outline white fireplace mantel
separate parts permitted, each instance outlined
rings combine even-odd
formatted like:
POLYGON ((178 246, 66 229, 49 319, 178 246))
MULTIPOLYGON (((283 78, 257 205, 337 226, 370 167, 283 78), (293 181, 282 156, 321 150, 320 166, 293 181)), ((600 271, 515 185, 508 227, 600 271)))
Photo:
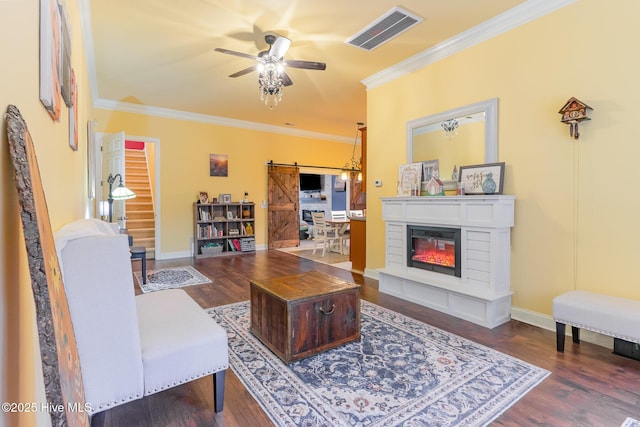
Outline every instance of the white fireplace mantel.
POLYGON ((515 195, 485 195, 478 196, 414 197, 396 197, 382 198, 382 215, 385 222, 386 250, 385 268, 380 270, 379 289, 383 292, 441 311, 486 327, 493 328, 509 320, 511 308, 510 273, 510 232, 514 224, 514 211, 515 195), (461 229, 461 277, 457 277, 407 266, 407 225, 421 225, 457 228, 461 229))

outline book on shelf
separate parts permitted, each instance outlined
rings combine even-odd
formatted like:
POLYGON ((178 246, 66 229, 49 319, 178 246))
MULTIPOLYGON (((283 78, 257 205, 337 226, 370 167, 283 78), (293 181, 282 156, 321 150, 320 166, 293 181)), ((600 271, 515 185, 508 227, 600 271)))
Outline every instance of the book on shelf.
POLYGON ((206 221, 210 219, 210 214, 208 210, 204 208, 199 208, 200 220, 205 221, 206 221))
POLYGON ((236 251, 235 245, 233 243, 231 239, 230 239, 227 241, 230 251, 236 251))
POLYGON ((232 239, 233 245, 236 251, 241 251, 241 245, 239 240, 237 239, 232 239))

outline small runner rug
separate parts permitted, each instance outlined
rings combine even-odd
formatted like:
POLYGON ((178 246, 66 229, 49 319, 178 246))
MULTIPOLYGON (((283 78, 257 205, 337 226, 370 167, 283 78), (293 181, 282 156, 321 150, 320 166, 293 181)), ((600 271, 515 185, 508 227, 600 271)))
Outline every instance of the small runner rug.
POLYGON ((361 339, 291 364, 287 366, 250 333, 250 303, 247 301, 208 309, 208 313, 227 330, 229 341, 229 355, 231 368, 277 426, 480 426, 488 424, 549 375, 548 371, 366 301, 361 304, 361 339))
POLYGON ((145 284, 142 283, 142 275, 140 271, 133 272, 138 284, 143 292, 149 292, 167 289, 179 288, 189 286, 207 283, 211 283, 211 280, 199 272, 191 266, 183 266, 185 267, 168 268, 146 271, 147 279, 145 284))

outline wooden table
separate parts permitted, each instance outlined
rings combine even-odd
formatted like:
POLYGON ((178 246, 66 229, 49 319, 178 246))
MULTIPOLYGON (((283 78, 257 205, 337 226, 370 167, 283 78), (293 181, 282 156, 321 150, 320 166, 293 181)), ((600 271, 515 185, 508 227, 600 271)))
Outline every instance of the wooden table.
POLYGON ((360 339, 360 286, 320 272, 314 271, 305 273, 262 280, 250 280, 251 308, 251 322, 250 331, 265 345, 287 364, 355 340, 360 339))
MULTIPOLYGON (((336 236, 339 236, 340 242, 340 253, 344 255, 343 251, 344 241, 350 239, 350 235, 346 232, 349 227, 350 223, 350 219, 346 218, 340 219, 326 219, 325 221, 328 226, 335 230, 336 236)), ((328 250, 332 251, 333 247, 331 245, 328 250)))

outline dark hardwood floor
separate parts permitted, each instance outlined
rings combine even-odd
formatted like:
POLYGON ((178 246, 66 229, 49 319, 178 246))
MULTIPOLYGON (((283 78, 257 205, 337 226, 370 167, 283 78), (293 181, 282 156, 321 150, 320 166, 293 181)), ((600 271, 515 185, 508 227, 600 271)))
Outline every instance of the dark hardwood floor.
MULTIPOLYGON (((620 426, 628 415, 640 420, 640 362, 613 354, 611 350, 585 342, 578 345, 567 339, 564 354, 555 352, 555 333, 513 320, 494 329, 487 329, 476 325, 379 292, 377 281, 356 274, 279 251, 271 250, 250 254, 194 260, 186 259, 149 262, 147 268, 180 266, 190 264, 212 279, 213 283, 184 288, 202 307, 207 308, 249 299, 249 280, 318 270, 362 285, 361 294, 362 298, 551 371, 551 375, 510 408, 491 425, 500 426, 620 426)), ((268 426, 273 424, 229 368, 226 379, 224 410, 216 415, 213 409, 212 378, 208 377, 128 403, 96 415, 92 424, 117 427, 128 426, 268 426)), ((140 270, 140 261, 134 261, 134 270, 140 270)), ((141 292, 136 284, 136 294, 141 292)))

